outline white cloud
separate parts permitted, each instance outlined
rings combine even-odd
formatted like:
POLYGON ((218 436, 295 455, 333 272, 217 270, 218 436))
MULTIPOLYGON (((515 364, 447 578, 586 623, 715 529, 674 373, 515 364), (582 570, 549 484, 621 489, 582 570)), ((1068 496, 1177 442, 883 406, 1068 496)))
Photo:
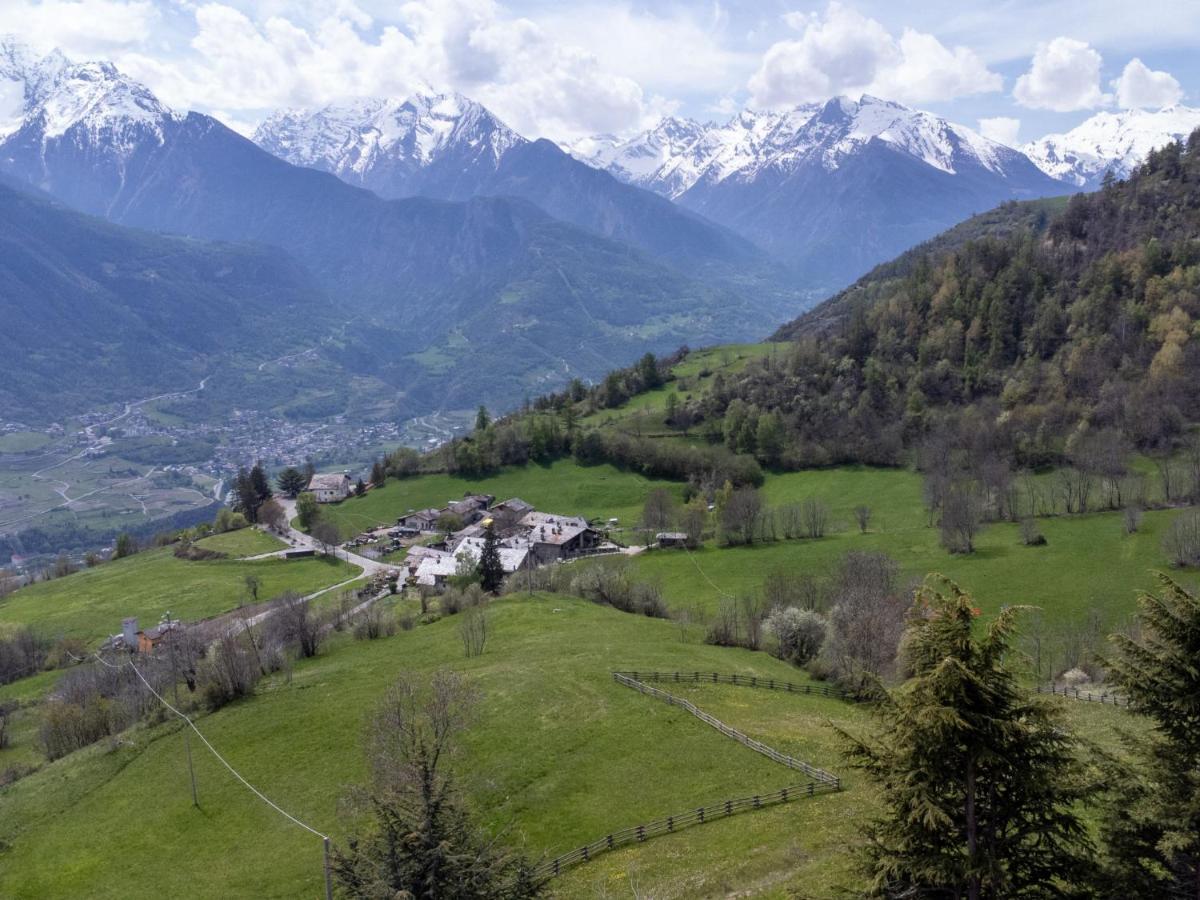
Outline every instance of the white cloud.
POLYGON ((1116 95, 1118 105, 1124 108, 1161 108, 1176 104, 1183 98, 1183 92, 1177 79, 1165 71, 1152 70, 1135 57, 1125 67, 1120 76, 1112 82, 1116 95))
POLYGON ((1065 112, 1093 108, 1111 103, 1111 96, 1103 93, 1100 82, 1101 55, 1086 43, 1066 37, 1058 37, 1049 42, 1039 44, 1033 57, 1029 71, 1018 78, 1013 93, 1017 102, 1025 107, 1065 112))
POLYGON ((982 118, 978 120, 980 134, 987 138, 1010 147, 1018 147, 1018 137, 1020 125, 1020 119, 1008 117, 994 117, 992 118, 982 118))
POLYGON ((606 69, 630 77, 650 91, 719 92, 729 89, 731 71, 750 69, 756 61, 752 54, 732 50, 724 39, 725 16, 718 5, 707 13, 694 7, 677 7, 659 12, 635 9, 626 1, 598 3, 594 2, 562 4, 551 7, 538 17, 538 24, 559 43, 585 48, 606 69))
POLYGON ((897 39, 877 21, 833 1, 822 15, 789 14, 784 21, 801 32, 800 38, 774 43, 766 52, 756 73, 750 78, 749 87, 755 105, 773 107, 822 100, 837 94, 871 93, 903 102, 925 103, 1001 89, 1002 77, 990 71, 974 51, 962 46, 947 48, 933 35, 906 28, 897 39))
POLYGON ((226 111, 245 123, 257 113, 277 107, 315 106, 359 96, 400 96, 422 87, 459 90, 485 104, 515 129, 531 137, 547 136, 562 140, 600 131, 625 131, 640 127, 672 106, 660 97, 647 97, 635 79, 612 73, 585 49, 555 41, 535 22, 508 15, 494 0, 411 0, 391 10, 392 20, 375 22, 355 5, 342 3, 322 18, 307 17, 300 23, 282 14, 258 20, 226 3, 209 2, 196 8, 190 55, 170 63, 133 51, 118 58, 122 67, 145 82, 172 106, 226 111))
POLYGON ((151 0, 4 0, 1 31, 19 32, 21 38, 42 53, 58 47, 67 55, 87 56, 108 53, 118 48, 136 45, 148 39, 161 17, 151 0))

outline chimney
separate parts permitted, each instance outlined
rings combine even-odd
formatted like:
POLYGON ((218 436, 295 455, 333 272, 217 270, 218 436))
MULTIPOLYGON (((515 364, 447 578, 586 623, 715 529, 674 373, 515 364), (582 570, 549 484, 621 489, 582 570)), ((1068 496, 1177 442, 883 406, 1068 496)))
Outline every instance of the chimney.
POLYGON ((129 617, 122 620, 122 633, 125 644, 127 650, 136 651, 138 646, 138 640, 137 636, 138 628, 138 619, 135 617, 129 617))

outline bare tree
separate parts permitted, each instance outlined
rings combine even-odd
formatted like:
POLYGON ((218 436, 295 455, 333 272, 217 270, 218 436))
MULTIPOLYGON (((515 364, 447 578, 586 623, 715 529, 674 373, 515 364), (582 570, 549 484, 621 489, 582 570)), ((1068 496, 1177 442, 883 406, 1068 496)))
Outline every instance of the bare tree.
POLYGON ((667 488, 654 488, 647 496, 644 505, 642 517, 643 526, 649 533, 668 531, 673 527, 677 517, 677 508, 675 498, 667 488))
POLYGON ((316 656, 324 639, 326 622, 311 607, 307 599, 293 592, 286 592, 275 601, 276 610, 267 620, 271 627, 272 635, 283 645, 293 647, 302 659, 316 656))
POLYGON ((1186 510, 1175 518, 1163 539, 1163 548, 1174 567, 1200 567, 1200 510, 1186 510))
POLYGON ((489 625, 485 604, 477 604, 466 609, 460 618, 459 629, 466 657, 470 658, 482 656, 489 632, 489 625))
POLYGON ((801 505, 801 509, 804 537, 812 539, 824 537, 827 528, 828 518, 828 508, 823 501, 817 498, 810 497, 805 499, 801 505))
POLYGON ((287 517, 283 506, 276 500, 272 498, 265 501, 259 508, 257 514, 257 521, 272 530, 281 533, 287 530, 287 517))
POLYGON ((835 573, 831 593, 833 602, 824 652, 836 677, 855 687, 864 675, 886 675, 892 670, 910 601, 909 597, 899 588, 899 565, 884 553, 851 551, 842 558, 835 573))
POLYGON ((953 554, 968 554, 974 552, 974 541, 981 523, 980 502, 978 493, 974 484, 966 481, 956 481, 947 491, 942 502, 942 511, 940 527, 942 545, 953 554))
POLYGON ((685 506, 681 518, 681 527, 686 534, 688 546, 693 549, 701 545, 708 518, 708 512, 701 501, 695 501, 685 506))
POLYGON ((722 537, 725 543, 733 545, 740 544, 749 544, 754 541, 762 510, 762 502, 758 491, 753 488, 744 488, 734 492, 723 505, 720 512, 720 522, 722 537))
POLYGON ((323 554, 328 555, 334 552, 341 539, 339 529, 334 523, 327 521, 319 521, 311 528, 311 535, 318 544, 323 554))
POLYGON ((216 641, 199 668, 198 680, 202 696, 209 708, 215 710, 232 701, 252 694, 256 684, 261 675, 261 669, 252 656, 236 637, 226 634, 216 641))
POLYGON ((1139 531, 1143 516, 1142 508, 1138 505, 1130 504, 1125 507, 1123 514, 1123 526, 1125 534, 1133 534, 1139 531))
POLYGON ((869 527, 871 516, 871 507, 864 505, 860 505, 854 508, 855 518, 861 533, 866 533, 869 527))

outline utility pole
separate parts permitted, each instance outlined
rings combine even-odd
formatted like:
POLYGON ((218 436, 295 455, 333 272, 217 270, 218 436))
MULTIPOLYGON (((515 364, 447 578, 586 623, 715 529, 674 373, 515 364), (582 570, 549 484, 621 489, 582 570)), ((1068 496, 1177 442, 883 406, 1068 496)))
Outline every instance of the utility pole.
MULTIPOLYGON (((169 611, 167 611, 164 618, 169 631, 169 641, 172 671, 172 680, 173 696, 175 708, 179 710, 178 679, 176 652, 176 628, 172 625, 169 611)), ((199 808, 196 780, 190 746, 190 724, 183 729, 186 757, 189 770, 193 807, 199 808)))
POLYGON ((326 900, 333 900, 333 895, 330 862, 330 838, 326 836, 323 840, 324 873, 325 885, 325 892, 326 900))

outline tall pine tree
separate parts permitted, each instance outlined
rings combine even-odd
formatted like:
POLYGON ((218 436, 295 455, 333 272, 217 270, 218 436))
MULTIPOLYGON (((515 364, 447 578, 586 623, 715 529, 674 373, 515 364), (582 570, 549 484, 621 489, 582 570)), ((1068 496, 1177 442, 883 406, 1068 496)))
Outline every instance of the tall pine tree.
POLYGON ((1110 662, 1110 675, 1128 698, 1131 709, 1148 717, 1153 727, 1147 735, 1132 738, 1133 762, 1127 766, 1114 762, 1102 831, 1108 849, 1104 877, 1096 895, 1111 897, 1200 898, 1200 599, 1163 574, 1160 594, 1144 594, 1139 600, 1140 640, 1117 634, 1113 639, 1117 652, 1110 662))
POLYGON ((1023 692, 1005 661, 1014 627, 1015 609, 1006 610, 977 638, 974 623, 977 612, 970 597, 953 583, 944 581, 945 594, 930 580, 918 593, 903 647, 913 677, 904 685, 882 695, 877 713, 883 727, 875 740, 847 736, 851 758, 880 786, 885 813, 868 827, 863 861, 869 878, 867 896, 986 900, 1076 896, 1085 878, 1089 839, 1074 807, 1091 792, 1073 755, 1076 743, 1046 701, 1023 692))
POLYGON ((485 529, 484 542, 477 566, 477 570, 483 590, 493 593, 498 592, 502 584, 504 576, 503 568, 499 553, 498 542, 493 525, 489 523, 485 529))

